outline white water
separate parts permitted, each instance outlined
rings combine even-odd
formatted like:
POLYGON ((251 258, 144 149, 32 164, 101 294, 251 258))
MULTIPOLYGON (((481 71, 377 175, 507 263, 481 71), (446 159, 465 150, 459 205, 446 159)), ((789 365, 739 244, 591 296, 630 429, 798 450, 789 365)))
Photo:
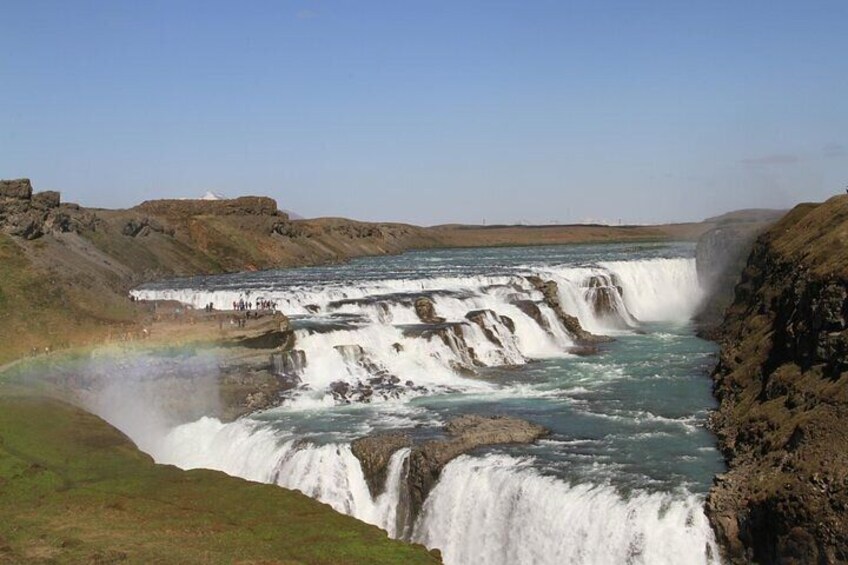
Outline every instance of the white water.
MULTIPOLYGON (((467 312, 477 309, 497 309, 509 304, 509 297, 517 293, 526 298, 540 298, 522 276, 471 276, 467 277, 439 277, 423 279, 390 279, 378 281, 363 281, 352 284, 328 284, 246 291, 191 289, 139 289, 131 292, 139 300, 175 300, 199 309, 211 303, 218 310, 228 310, 241 299, 253 301, 261 298, 276 302, 279 309, 289 315, 311 315, 310 306, 322 313, 342 313, 363 315, 375 322, 402 324, 419 323, 412 308, 392 301, 392 296, 423 294, 439 291, 461 293, 462 298, 441 295, 434 297, 438 314, 450 321, 462 321, 467 312), (380 297, 386 297, 384 310, 373 304, 352 304, 332 305, 336 301, 370 299, 381 302, 380 297)), ((602 262, 593 267, 534 267, 528 274, 550 275, 558 282, 564 305, 575 307, 569 313, 577 315, 584 326, 604 327, 592 312, 587 301, 586 282, 592 276, 615 277, 623 289, 622 306, 633 316, 642 321, 688 320, 697 308, 704 294, 698 281, 694 258, 656 258, 627 261, 602 262)))
MULTIPOLYGON (((488 455, 481 457, 461 456, 445 466, 414 527, 412 540, 441 550, 447 564, 596 564, 619 563, 643 564, 714 563, 709 557, 718 555, 713 535, 702 509, 703 499, 691 494, 637 492, 626 498, 611 487, 600 485, 570 485, 559 479, 542 475, 532 468, 532 462, 503 455, 488 455)), ((337 510, 385 529, 393 537, 399 537, 398 511, 403 485, 403 467, 409 450, 396 451, 390 463, 385 491, 375 499, 371 497, 360 465, 347 444, 305 445, 246 420, 225 425, 209 417, 173 429, 151 453, 157 461, 185 468, 211 468, 252 480, 296 489, 331 506, 337 510)))
MULTIPOLYGON (((270 288, 248 292, 228 290, 146 289, 132 291, 136 299, 173 299, 197 308, 210 304, 226 310, 239 300, 273 300, 286 314, 299 316, 318 324, 343 320, 343 327, 321 332, 312 324, 296 331, 296 347, 305 352, 306 366, 299 376, 304 387, 287 402, 304 406, 332 405, 335 401, 329 386, 340 381, 354 387, 367 385, 373 369, 399 377, 404 389, 390 394, 410 396, 448 390, 486 390, 488 385, 462 375, 480 366, 523 365, 529 360, 562 356, 573 341, 560 321, 523 275, 396 279, 270 288), (420 323, 412 305, 417 293, 428 294, 434 302, 436 313, 450 323, 460 324, 462 341, 450 332, 424 336, 407 334, 406 327, 420 323), (545 322, 545 328, 514 304, 518 299, 536 303, 545 322), (353 345, 362 346, 364 364, 344 355, 340 350, 353 345), (482 319, 487 331, 465 318, 472 311, 487 311, 482 319), (515 328, 506 327, 499 316, 507 316, 515 328), (487 337, 496 336, 497 344, 487 337), (405 387, 410 381, 416 388, 405 387)), ((584 328, 597 333, 616 333, 635 326, 641 321, 686 321, 702 299, 693 259, 679 258, 610 262, 591 267, 562 266, 536 269, 544 278, 557 281, 560 299, 566 311, 577 316, 584 328), (615 312, 604 316, 595 311, 592 300, 599 290, 588 285, 592 279, 602 281, 615 312)), ((386 399, 386 392, 372 395, 373 402, 386 399)))
MULTIPOLYGON (((456 367, 522 365, 532 360, 565 355, 573 339, 523 275, 374 280, 253 290, 250 294, 232 290, 134 290, 138 299, 172 299, 200 308, 210 303, 223 311, 241 298, 274 300, 284 313, 319 322, 338 320, 339 313, 357 317, 332 330, 321 332, 306 324, 296 331, 296 348, 305 352, 306 366, 299 375, 307 389, 285 405, 286 412, 330 409, 336 402, 327 388, 340 381, 356 386, 373 378, 374 368, 416 385, 406 397, 431 392, 470 391, 483 397, 510 394, 488 381, 468 376, 456 367), (459 325, 461 337, 408 333, 406 325, 420 325, 412 304, 416 293, 428 294, 434 302, 437 315, 459 325), (547 327, 542 327, 515 304, 516 299, 536 302, 547 327), (482 310, 484 329, 465 318, 469 312, 482 310), (507 315, 514 325, 513 331, 499 317, 507 315), (362 355, 354 354, 350 346, 361 346, 362 355), (499 346, 485 334, 496 335, 499 346), (367 300, 334 304, 339 300, 367 300)), ((412 530, 412 539, 442 550, 447 564, 674 563, 705 563, 718 552, 702 509, 703 498, 686 492, 652 492, 637 489, 628 497, 606 484, 569 484, 562 479, 539 474, 531 460, 487 454, 481 457, 462 456, 446 466, 412 530)), ((385 529, 395 538, 403 534, 397 514, 404 490, 404 464, 409 452, 401 449, 391 460, 385 493, 372 499, 360 465, 345 440, 360 435, 354 431, 334 443, 314 443, 263 422, 248 419, 226 424, 209 417, 171 429, 154 442, 146 433, 144 446, 157 461, 185 468, 211 468, 248 479, 297 489, 343 512, 385 529)), ((682 322, 690 318, 701 298, 693 259, 645 259, 600 263, 588 267, 538 265, 526 271, 557 282, 562 306, 593 333, 623 333, 646 321, 682 322), (592 300, 596 292, 608 292, 614 312, 605 316, 597 314, 592 300), (594 277, 605 290, 589 286, 594 277)), ((135 439, 139 432, 118 426, 135 439)))
MULTIPOLYGON (((274 484, 296 490, 330 505, 336 510, 385 529, 395 538, 398 534, 397 514, 401 483, 401 470, 410 450, 402 449, 394 453, 390 463, 385 491, 374 500, 371 496, 360 463, 352 453, 349 444, 334 444, 316 445, 299 442, 296 438, 276 433, 272 429, 247 420, 224 424, 213 418, 203 418, 195 422, 176 427, 154 445, 148 445, 149 452, 157 462, 174 465, 184 469, 204 468, 217 470, 253 481, 274 484)), ((124 429, 129 435, 133 435, 133 429, 124 429)))
POLYGON ((616 276, 624 291, 623 298, 629 312, 640 321, 685 321, 692 317, 703 299, 703 291, 699 283, 694 259, 652 259, 641 261, 625 261, 601 263, 602 267, 606 268, 616 276))
POLYGON ((447 563, 505 565, 529 563, 544 564, 611 564, 615 563, 668 565, 708 563, 708 555, 718 555, 712 533, 702 509, 702 500, 692 495, 651 494, 639 493, 625 499, 611 487, 587 485, 571 486, 557 479, 540 475, 527 463, 503 455, 490 455, 480 458, 462 456, 448 464, 426 502, 421 519, 416 526, 415 539, 430 547, 439 547, 447 563))

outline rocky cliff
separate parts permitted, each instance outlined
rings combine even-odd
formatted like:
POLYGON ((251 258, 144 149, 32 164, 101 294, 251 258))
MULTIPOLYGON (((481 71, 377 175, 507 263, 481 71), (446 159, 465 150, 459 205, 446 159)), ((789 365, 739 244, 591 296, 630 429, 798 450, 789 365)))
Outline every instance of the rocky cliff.
POLYGON ((837 196, 820 205, 799 205, 757 239, 718 335, 721 343, 720 361, 713 374, 715 395, 721 404, 710 421, 729 466, 728 472, 718 477, 708 497, 707 511, 728 557, 733 563, 840 563, 848 560, 848 356, 848 197, 837 196))
POLYGON ((701 307, 696 317, 702 336, 709 339, 715 339, 717 335, 716 330, 723 320, 724 312, 733 300, 735 287, 738 282, 756 238, 783 215, 786 211, 764 210, 747 210, 711 219, 716 225, 698 239, 696 247, 696 262, 699 281, 708 294, 708 298, 701 307))

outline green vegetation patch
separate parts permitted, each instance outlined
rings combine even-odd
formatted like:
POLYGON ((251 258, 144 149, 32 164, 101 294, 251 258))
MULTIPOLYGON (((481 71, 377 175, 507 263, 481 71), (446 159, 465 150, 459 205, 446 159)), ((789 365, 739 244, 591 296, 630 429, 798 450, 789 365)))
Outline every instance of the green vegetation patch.
POLYGON ((390 540, 383 531, 343 515, 299 493, 272 486, 248 482, 210 470, 183 471, 171 466, 156 465, 123 435, 97 417, 62 402, 7 392, 0 394, 0 562, 257 563, 439 563, 438 558, 421 547, 390 540))

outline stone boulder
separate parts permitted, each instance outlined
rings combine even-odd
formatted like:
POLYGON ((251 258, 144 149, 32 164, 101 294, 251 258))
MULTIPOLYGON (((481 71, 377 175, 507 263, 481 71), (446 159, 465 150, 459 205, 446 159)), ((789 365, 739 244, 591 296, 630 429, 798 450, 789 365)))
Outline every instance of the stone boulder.
POLYGON ((33 191, 30 179, 22 178, 24 179, 4 180, 0 180, 0 199, 31 200, 33 191))
POLYGON ((439 324, 445 322, 445 318, 437 316, 434 303, 429 297, 418 297, 414 303, 414 308, 417 316, 423 323, 432 324, 439 324))
POLYGON ((33 195, 31 200, 33 208, 44 210, 48 210, 58 208, 61 202, 61 196, 59 192, 55 191, 43 191, 33 195))
POLYGON ((352 452, 360 461, 371 495, 375 498, 384 492, 388 467, 391 457, 397 450, 412 446, 412 441, 408 435, 401 433, 392 433, 366 437, 355 440, 351 445, 352 452))

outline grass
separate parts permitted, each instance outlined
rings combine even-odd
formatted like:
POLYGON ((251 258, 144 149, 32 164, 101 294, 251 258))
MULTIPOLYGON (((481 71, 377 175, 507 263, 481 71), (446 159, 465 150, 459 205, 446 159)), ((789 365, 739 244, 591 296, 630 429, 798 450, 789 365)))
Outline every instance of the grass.
POLYGON ((335 563, 439 563, 438 558, 423 548, 388 539, 385 532, 341 514, 301 494, 273 486, 253 483, 212 471, 185 471, 155 464, 119 432, 95 416, 61 402, 6 389, 0 393, 0 562, 101 563, 335 563))
POLYGON ((131 324, 135 315, 128 306, 116 305, 115 301, 107 299, 96 288, 88 289, 72 280, 64 274, 35 266, 26 255, 23 249, 7 236, 0 233, 0 365, 29 354, 33 348, 42 352, 46 346, 53 350, 72 344, 85 344, 100 341, 112 328, 122 324, 131 324))

